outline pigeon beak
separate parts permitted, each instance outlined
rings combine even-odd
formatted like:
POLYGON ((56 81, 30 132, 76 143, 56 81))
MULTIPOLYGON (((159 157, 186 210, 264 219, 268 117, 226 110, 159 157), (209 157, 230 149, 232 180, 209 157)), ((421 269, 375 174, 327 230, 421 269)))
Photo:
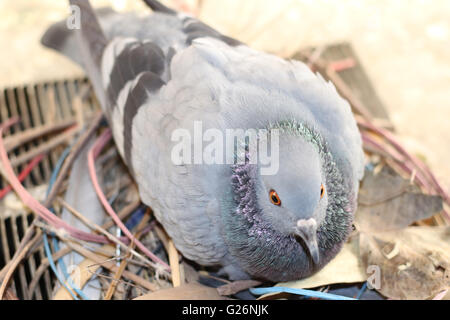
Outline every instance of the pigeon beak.
POLYGON ((314 263, 318 264, 320 259, 319 254, 319 250, 317 240, 317 224, 315 218, 311 218, 307 219, 301 219, 297 221, 297 225, 295 229, 295 234, 302 238, 308 249, 314 263))

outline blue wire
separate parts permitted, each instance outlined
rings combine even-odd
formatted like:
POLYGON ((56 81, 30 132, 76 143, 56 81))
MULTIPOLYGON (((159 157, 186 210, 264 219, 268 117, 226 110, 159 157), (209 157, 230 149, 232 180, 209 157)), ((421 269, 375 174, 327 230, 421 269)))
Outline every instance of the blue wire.
MULTIPOLYGON (((82 299, 89 300, 89 298, 79 289, 75 285, 68 274, 67 269, 62 257, 57 260, 63 273, 64 277, 66 281, 62 278, 58 272, 53 260, 48 240, 45 234, 43 238, 45 252, 49 261, 49 265, 59 281, 71 295, 75 300, 79 300, 67 286, 65 283, 67 281, 70 286, 82 299)), ((57 162, 49 180, 49 185, 46 194, 48 196, 56 179, 64 161, 68 155, 72 147, 67 147, 63 152, 57 162)), ((52 235, 54 247, 56 252, 60 250, 56 238, 52 235)))
POLYGON ((139 206, 134 212, 131 216, 126 222, 125 225, 128 228, 126 229, 132 230, 141 220, 145 213, 147 208, 144 206, 139 206))
POLYGON ((362 286, 358 293, 356 297, 356 299, 359 299, 357 300, 361 299, 362 295, 363 295, 367 288, 367 282, 365 282, 362 286))
MULTIPOLYGON (((70 151, 71 147, 67 147, 63 152, 58 160, 52 173, 49 181, 49 185, 47 191, 46 196, 48 196, 57 177, 64 161, 68 155, 70 151)), ((58 259, 58 262, 65 278, 68 280, 71 280, 68 274, 66 266, 64 261, 62 257, 58 259)), ((52 236, 55 251, 59 251, 59 246, 56 237, 52 236)), ((49 210, 53 213, 52 209, 49 210)))
POLYGON ((45 252, 48 258, 49 264, 52 270, 61 284, 70 294, 73 298, 75 300, 80 300, 73 293, 66 285, 64 280, 61 276, 57 271, 56 265, 54 263, 47 238, 46 234, 43 235, 44 242, 44 246, 45 252))
MULTIPOLYGON (((77 287, 73 282, 70 276, 67 271, 66 266, 62 258, 58 258, 58 262, 65 278, 71 288, 84 300, 90 300, 81 290, 77 288, 77 287)), ((53 244, 56 252, 60 250, 59 247, 58 241, 56 237, 52 236, 53 244)))
POLYGON ((344 296, 337 295, 318 291, 302 289, 297 289, 285 287, 267 287, 265 288, 250 288, 250 292, 255 295, 261 295, 269 293, 279 293, 283 292, 288 293, 300 295, 329 300, 356 300, 356 299, 344 296))
MULTIPOLYGON (((65 283, 67 282, 72 289, 84 300, 90 300, 81 290, 76 287, 67 271, 66 265, 62 257, 58 259, 58 263, 65 279, 64 280, 58 272, 53 260, 48 240, 44 234, 44 242, 45 252, 49 261, 49 264, 52 270, 55 274, 58 280, 67 290, 75 300, 79 300, 67 286, 65 283)), ((67 147, 63 152, 58 160, 52 173, 49 182, 48 188, 46 194, 48 196, 57 177, 64 161, 67 157, 72 147, 67 147)), ((140 220, 140 219, 145 213, 146 207, 141 206, 134 212, 127 223, 129 229, 134 227, 140 220)), ((53 244, 55 252, 59 251, 59 246, 56 237, 52 235, 53 244)), ((112 202, 115 200, 114 198, 108 201, 112 202)), ((50 209, 51 213, 54 210, 50 209)))

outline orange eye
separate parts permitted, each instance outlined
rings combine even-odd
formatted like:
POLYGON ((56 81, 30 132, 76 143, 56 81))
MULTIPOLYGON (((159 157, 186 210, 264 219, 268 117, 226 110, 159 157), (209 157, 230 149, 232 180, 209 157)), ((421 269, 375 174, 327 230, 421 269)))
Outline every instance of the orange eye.
POLYGON ((322 199, 324 195, 325 189, 323 184, 321 184, 320 191, 320 198, 322 199))
POLYGON ((279 206, 281 205, 281 201, 277 193, 275 192, 277 191, 271 190, 269 194, 270 199, 273 204, 279 206))

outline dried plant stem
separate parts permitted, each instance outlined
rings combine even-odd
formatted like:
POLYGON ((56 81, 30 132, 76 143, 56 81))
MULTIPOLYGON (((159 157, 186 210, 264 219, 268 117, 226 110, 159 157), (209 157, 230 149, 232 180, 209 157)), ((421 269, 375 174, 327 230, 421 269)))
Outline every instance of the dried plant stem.
MULTIPOLYGON (((53 185, 52 191, 43 206, 48 207, 52 201, 53 198, 63 181, 63 180, 80 149, 85 145, 88 140, 98 126, 102 118, 102 114, 100 112, 94 119, 89 129, 84 133, 75 146, 65 163, 58 178, 53 185)), ((3 279, 3 271, 11 270, 12 262, 19 263, 21 259, 19 255, 20 253, 25 251, 25 247, 28 241, 34 233, 34 230, 36 219, 35 219, 26 232, 17 250, 15 255, 8 265, 7 264, 0 274, 0 279, 3 279), (16 259, 20 258, 20 260, 16 259)), ((39 128, 39 130, 29 132, 27 137, 22 137, 23 141, 33 136, 33 138, 64 126, 69 126, 70 122, 63 122, 53 126, 46 126, 43 128, 39 128)), ((31 283, 29 292, 32 293, 40 277, 40 275, 34 279, 38 279, 34 282, 31 283)), ((2 127, 6 127, 10 123, 17 121, 19 119, 10 119, 9 122, 2 124, 2 127)), ((40 235, 43 233, 39 230, 36 232, 40 235)), ((43 267, 42 273, 46 270, 43 267)), ((13 268, 11 272, 13 273, 13 268)))
MULTIPOLYGON (((25 250, 35 233, 35 232, 40 235, 41 234, 40 229, 36 231, 35 226, 35 219, 30 225, 26 231, 14 255, 7 265, 5 265, 3 269, 0 272, 0 281, 4 278, 5 274, 10 270, 13 265, 14 261, 17 261, 21 252, 25 250)), ((32 244, 31 243, 30 248, 34 245, 32 244)), ((0 299, 1 301, 1 297, 0 295, 0 299)))
MULTIPOLYGON (((41 262, 40 266, 39 267, 35 272, 33 276, 32 280, 29 285, 28 292, 28 296, 31 298, 37 285, 41 277, 45 271, 49 266, 49 260, 48 258, 44 258, 41 262)), ((55 261, 66 255, 72 251, 72 248, 68 247, 64 247, 57 252, 52 255, 52 259, 55 261)))
POLYGON ((405 161, 403 157, 396 152, 390 150, 379 143, 369 135, 365 132, 361 132, 364 144, 373 148, 372 150, 383 155, 388 158, 392 158, 397 163, 401 170, 411 176, 414 173, 413 181, 416 181, 418 185, 422 187, 429 192, 432 188, 431 186, 421 172, 415 171, 413 166, 405 161))
POLYGON ((105 145, 112 137, 111 131, 109 129, 102 133, 102 134, 95 143, 93 147, 89 150, 88 157, 88 163, 89 173, 95 190, 100 201, 107 212, 112 218, 116 224, 129 239, 133 241, 136 245, 144 254, 155 262, 161 265, 165 270, 169 271, 170 267, 163 261, 147 249, 140 241, 136 239, 133 235, 119 218, 115 212, 112 208, 105 196, 99 184, 95 168, 95 160, 105 145))
POLYGON ((25 143, 45 135, 48 134, 65 129, 76 124, 75 120, 66 120, 58 123, 53 124, 49 124, 43 125, 29 129, 7 137, 4 139, 5 148, 8 152, 15 148, 24 144, 25 143))
POLYGON ((162 243, 169 257, 169 263, 171 267, 171 275, 172 283, 174 287, 180 286, 181 284, 185 282, 184 271, 181 269, 179 261, 179 256, 171 238, 167 234, 164 229, 158 226, 155 226, 155 231, 158 237, 162 243))
POLYGON ((431 171, 423 162, 403 148, 394 136, 388 131, 382 128, 376 126, 367 121, 360 120, 358 123, 361 126, 376 133, 388 141, 399 153, 405 157, 405 160, 409 161, 412 165, 422 172, 425 178, 431 182, 432 186, 431 185, 427 188, 432 189, 436 189, 437 193, 441 195, 448 204, 450 204, 450 195, 442 186, 431 171))
MULTIPOLYGON (((113 296, 116 289, 117 285, 123 274, 127 265, 127 259, 131 257, 131 253, 128 253, 126 257, 122 260, 115 274, 114 273, 113 281, 111 281, 110 285, 105 295, 104 300, 111 300, 112 296, 113 296)), ((131 249, 131 244, 130 247, 131 249)))
MULTIPOLYGON (((118 214, 118 217, 122 220, 129 216, 132 213, 138 208, 141 203, 139 199, 138 201, 133 202, 124 207, 118 214)), ((111 220, 109 220, 101 226, 102 228, 107 230, 108 229, 113 226, 114 226, 114 222, 111 218, 111 220)))
POLYGON ((36 242, 40 240, 41 234, 42 233, 36 233, 36 234, 24 247, 21 251, 16 251, 18 254, 14 256, 9 265, 8 269, 7 269, 0 287, 0 300, 2 300, 8 284, 16 268, 24 257, 25 257, 28 252, 28 251, 36 242))
POLYGON ((176 249, 172 239, 169 239, 168 244, 168 252, 170 267, 171 267, 172 281, 173 286, 176 287, 181 286, 184 282, 184 278, 182 278, 181 273, 180 267, 179 256, 177 249, 176 249))
POLYGON ((79 126, 74 126, 68 129, 63 133, 43 143, 37 147, 31 149, 31 150, 24 153, 19 156, 11 158, 10 162, 13 167, 20 165, 26 162, 40 154, 48 152, 59 145, 66 142, 74 136, 79 130, 79 126))
POLYGON ((62 228, 69 232, 72 236, 83 240, 102 243, 110 242, 106 238, 95 234, 87 233, 72 226, 48 210, 47 208, 34 198, 31 195, 23 186, 17 178, 12 167, 5 149, 4 148, 3 139, 2 135, 3 135, 4 126, 0 126, 0 157, 5 175, 8 181, 19 196, 23 203, 39 216, 56 228, 62 228))
MULTIPOLYGON (((114 274, 113 281, 111 282, 106 294, 104 300, 110 300, 113 296, 120 279, 128 263, 128 261, 131 257, 131 253, 130 250, 135 248, 134 242, 131 242, 129 249, 128 247, 128 252, 126 256, 122 261, 116 273, 114 274)), ((149 220, 151 215, 147 214, 145 215, 144 215, 141 221, 137 227, 137 230, 140 230, 145 227, 145 225, 149 220)), ((139 239, 143 233, 139 231, 135 234, 135 238, 139 239)), ((145 212, 149 213, 149 209, 145 212)))
MULTIPOLYGON (((54 227, 38 221, 36 221, 36 225, 47 232, 51 232, 55 235, 59 237, 66 245, 77 252, 81 255, 93 261, 96 265, 100 265, 113 272, 117 271, 118 267, 112 262, 109 260, 116 259, 111 257, 114 253, 114 248, 110 245, 106 245, 100 248, 92 249, 101 253, 99 254, 95 253, 86 248, 82 244, 83 242, 78 239, 71 236, 63 229, 57 229, 54 227), (107 252, 110 247, 112 249, 110 253, 107 252), (104 260, 105 255, 110 259, 104 260)), ((147 289, 151 291, 155 291, 159 289, 159 286, 144 279, 138 276, 131 272, 124 271, 122 276, 134 282, 142 287, 147 289)), ((85 245, 89 245, 91 243, 84 243, 85 245)))
MULTIPOLYGON (((71 241, 66 241, 66 244, 76 251, 80 254, 88 258, 98 264, 104 267, 113 272, 117 272, 118 268, 113 262, 106 261, 94 253, 83 247, 71 241)), ((138 285, 146 289, 151 291, 155 291, 159 290, 159 286, 144 279, 131 272, 124 270, 122 276, 132 281, 138 285)))
POLYGON ((103 118, 103 114, 99 111, 94 117, 90 124, 89 128, 84 132, 82 134, 73 147, 66 159, 54 184, 44 203, 47 208, 52 202, 56 195, 59 191, 60 187, 66 176, 70 168, 77 157, 82 148, 84 147, 95 132, 103 118))
MULTIPOLYGON (((88 219, 62 199, 58 198, 59 202, 71 213, 82 222, 91 229, 103 234, 106 238, 122 247, 126 250, 128 249, 128 246, 121 241, 116 237, 101 227, 94 223, 88 219)), ((137 252, 133 249, 130 249, 130 252, 142 261, 151 267, 156 268, 155 264, 137 252)))

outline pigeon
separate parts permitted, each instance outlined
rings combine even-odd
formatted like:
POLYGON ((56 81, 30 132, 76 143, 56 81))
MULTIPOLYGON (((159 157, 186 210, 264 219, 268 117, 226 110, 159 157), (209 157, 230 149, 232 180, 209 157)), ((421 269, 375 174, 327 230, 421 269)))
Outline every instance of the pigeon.
POLYGON ((82 66, 88 75, 109 125, 118 151, 137 184, 142 202, 152 208, 156 218, 160 222, 184 257, 200 265, 220 268, 218 273, 234 280, 251 278, 274 282, 294 280, 306 277, 321 269, 337 254, 349 235, 356 206, 359 183, 363 175, 364 159, 361 138, 349 105, 337 92, 333 84, 312 71, 300 61, 288 60, 250 48, 240 41, 226 36, 191 16, 173 10, 154 0, 144 0, 152 11, 119 13, 105 8, 94 10, 87 0, 70 0, 73 16, 50 27, 40 40, 45 46, 57 50, 82 66))

